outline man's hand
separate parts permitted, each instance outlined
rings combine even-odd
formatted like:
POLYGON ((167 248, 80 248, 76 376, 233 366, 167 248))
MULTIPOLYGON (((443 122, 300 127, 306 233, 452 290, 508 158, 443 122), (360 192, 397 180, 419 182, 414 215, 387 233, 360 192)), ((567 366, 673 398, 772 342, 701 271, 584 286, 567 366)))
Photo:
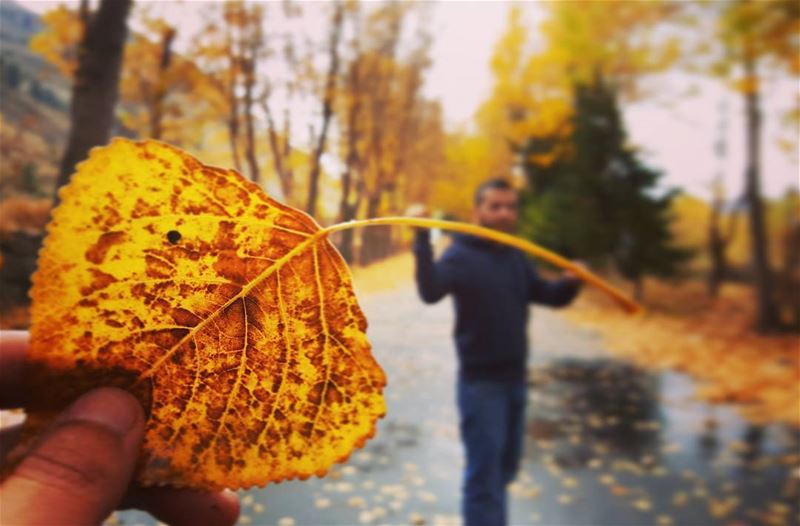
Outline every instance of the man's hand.
MULTIPOLYGON (((568 269, 563 272, 563 277, 570 279, 578 280, 583 281, 579 273, 575 271, 568 269)), ((574 260, 572 263, 579 271, 590 272, 588 265, 582 260, 574 260)))
MULTIPOLYGON (((125 391, 113 388, 100 388, 85 394, 62 412, 0 487, 0 523, 18 525, 99 524, 115 509, 129 507, 143 508, 160 520, 172 525, 231 525, 236 522, 239 511, 238 499, 231 493, 208 494, 191 490, 156 488, 140 488, 130 485, 145 426, 144 412, 136 399, 125 391)), ((0 408, 24 407, 24 361, 28 343, 28 333, 19 331, 3 331, 0 335, 0 408)), ((0 441, 5 456, 19 430, 13 427, 1 430, 0 441)))
POLYGON ((431 215, 429 210, 426 205, 420 203, 416 203, 411 205, 406 209, 405 216, 415 218, 429 218, 431 215))

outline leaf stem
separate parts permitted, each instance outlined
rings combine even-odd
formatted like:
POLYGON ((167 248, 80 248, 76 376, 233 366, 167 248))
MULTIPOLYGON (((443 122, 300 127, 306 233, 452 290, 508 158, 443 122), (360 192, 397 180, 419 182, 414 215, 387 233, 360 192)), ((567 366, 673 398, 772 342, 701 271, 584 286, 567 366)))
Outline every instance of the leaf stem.
POLYGON ((627 312, 633 314, 642 312, 642 307, 624 293, 606 281, 579 265, 549 250, 524 239, 498 231, 472 224, 435 219, 402 217, 383 217, 370 219, 349 221, 332 225, 317 232, 314 237, 324 237, 336 231, 372 226, 409 226, 427 228, 434 228, 474 235, 517 248, 525 252, 571 272, 585 282, 595 286, 607 294, 627 312))

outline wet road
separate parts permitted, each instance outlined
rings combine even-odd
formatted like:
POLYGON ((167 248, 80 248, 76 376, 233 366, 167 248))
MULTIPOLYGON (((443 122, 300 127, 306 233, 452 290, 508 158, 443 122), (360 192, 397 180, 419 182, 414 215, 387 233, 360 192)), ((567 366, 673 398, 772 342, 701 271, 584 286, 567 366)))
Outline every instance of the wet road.
MULTIPOLYGON (((597 335, 571 325, 550 310, 535 308, 531 330, 533 351, 529 369, 530 382, 526 453, 519 477, 510 489, 512 524, 611 526, 689 526, 800 525, 800 438, 796 432, 775 426, 760 428, 748 426, 728 408, 712 407, 692 400, 693 386, 688 378, 672 372, 649 373, 615 360, 602 350, 597 335)), ((240 524, 272 525, 459 524, 460 477, 462 461, 454 399, 455 360, 450 336, 452 319, 451 304, 446 300, 433 307, 420 304, 411 285, 359 297, 370 323, 369 333, 377 358, 388 374, 387 415, 379 424, 377 436, 325 478, 278 484, 241 493, 243 506, 240 524)), ((122 524, 153 524, 143 513, 125 512, 116 518, 122 524)))

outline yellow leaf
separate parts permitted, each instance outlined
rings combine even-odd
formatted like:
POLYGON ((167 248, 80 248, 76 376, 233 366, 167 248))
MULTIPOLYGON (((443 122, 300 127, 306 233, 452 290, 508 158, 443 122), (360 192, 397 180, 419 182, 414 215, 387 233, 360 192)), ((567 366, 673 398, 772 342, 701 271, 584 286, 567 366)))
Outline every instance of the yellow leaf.
POLYGON ((564 477, 561 481, 563 487, 566 488, 574 488, 578 486, 578 480, 572 477, 564 477))
POLYGON ((758 91, 760 86, 759 79, 755 77, 744 77, 732 82, 732 88, 744 94, 749 94, 754 93, 758 91))
POLYGON ((710 498, 708 502, 709 511, 712 517, 716 519, 721 519, 726 517, 738 507, 739 501, 737 497, 733 496, 729 496, 721 499, 710 498))
POLYGON ((684 491, 678 491, 673 496, 672 502, 675 507, 682 507, 686 504, 688 500, 688 496, 684 491))
POLYGON ((163 484, 209 489, 247 487, 290 478, 323 475, 334 462, 341 462, 375 433, 375 421, 386 412, 382 393, 386 376, 372 357, 365 333, 367 323, 354 297, 348 268, 333 246, 316 233, 321 229, 309 216, 277 202, 235 172, 206 166, 180 150, 155 141, 134 142, 118 139, 107 147, 94 149, 60 195, 34 277, 30 361, 36 408, 29 435, 78 395, 98 385, 116 385, 135 393, 147 411, 148 417, 138 477, 144 485, 163 484))
POLYGON ((613 485, 609 488, 611 492, 614 496, 622 496, 627 495, 630 491, 627 487, 618 484, 614 485, 613 485))

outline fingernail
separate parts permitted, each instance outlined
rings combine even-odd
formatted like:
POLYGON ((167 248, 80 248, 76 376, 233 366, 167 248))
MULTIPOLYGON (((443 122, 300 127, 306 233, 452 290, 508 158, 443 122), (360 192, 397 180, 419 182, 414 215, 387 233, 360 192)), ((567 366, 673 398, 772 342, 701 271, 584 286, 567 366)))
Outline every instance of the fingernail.
POLYGON ((88 421, 98 424, 118 434, 126 434, 134 425, 142 412, 141 408, 137 400, 127 392, 114 388, 100 388, 84 395, 71 405, 63 415, 64 419, 88 421))

